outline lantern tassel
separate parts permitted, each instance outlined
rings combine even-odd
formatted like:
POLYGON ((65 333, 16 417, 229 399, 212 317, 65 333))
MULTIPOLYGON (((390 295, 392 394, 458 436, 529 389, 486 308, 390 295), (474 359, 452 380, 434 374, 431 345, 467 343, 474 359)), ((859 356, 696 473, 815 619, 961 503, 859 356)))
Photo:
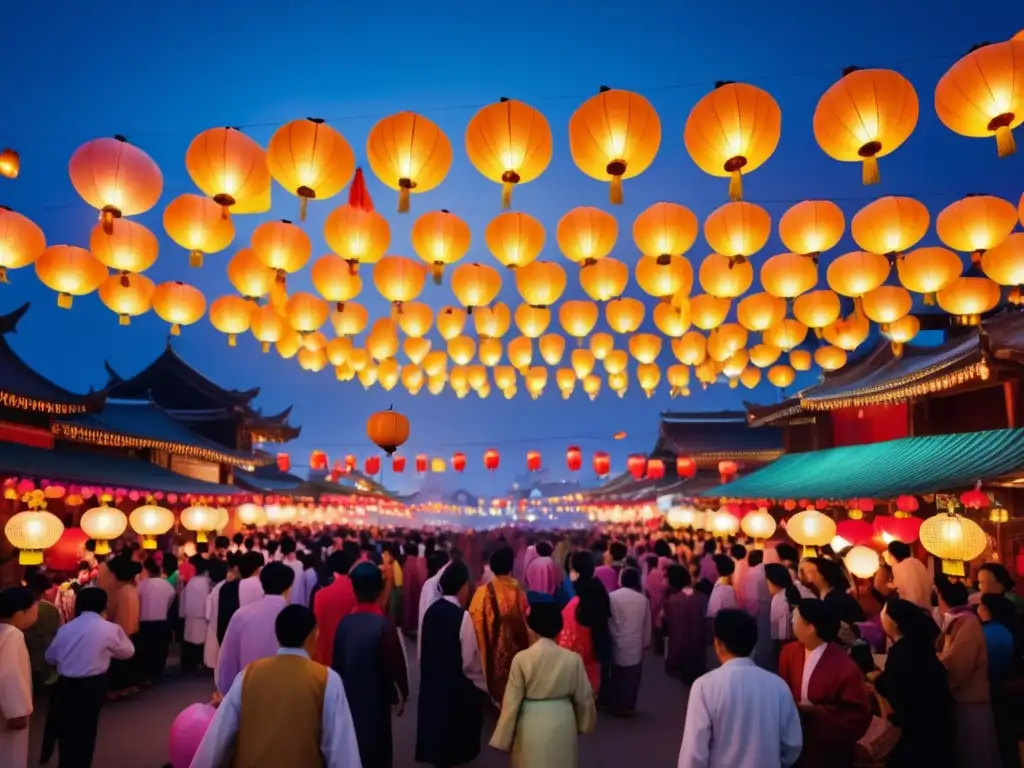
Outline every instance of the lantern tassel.
POLYGON ((6 267, 0 266, 0 282, 5 284, 9 282, 7 275, 7 271, 6 267))
POLYGON ((193 268, 199 268, 203 266, 203 253, 199 250, 191 250, 189 256, 189 265, 193 268))
POLYGON ((119 317, 119 325, 126 326, 130 325, 130 316, 122 313, 119 317))
POLYGON ((903 343, 901 342, 891 341, 891 347, 893 355, 898 358, 902 356, 903 352, 903 343))
POLYGON ((236 334, 228 334, 228 343, 229 347, 235 347, 237 344, 236 334))
POLYGON ((398 211, 400 213, 407 213, 410 208, 410 191, 408 187, 403 186, 399 188, 398 211))
POLYGON ((305 221, 307 214, 307 208, 308 198, 304 197, 300 197, 300 221, 305 221))
POLYGON ((73 300, 73 295, 66 293, 59 293, 57 303, 59 308, 66 309, 71 309, 73 300))
POLYGON ((862 165, 862 185, 874 185, 880 183, 880 174, 877 157, 871 156, 864 159, 862 165))
POLYGON ((614 205, 619 205, 623 204, 622 176, 616 175, 612 177, 610 184, 610 203, 614 205))
POLYGON ((435 262, 432 266, 431 270, 433 282, 436 285, 442 285, 443 281, 443 264, 435 262))
POLYGON ((743 197, 742 175, 740 170, 736 169, 731 172, 729 187, 729 199, 733 202, 742 201, 743 197))
POLYGON ((181 331, 180 324, 176 323, 172 323, 170 330, 170 336, 180 336, 181 331))
POLYGON ((104 233, 109 235, 113 233, 114 212, 112 209, 104 208, 100 215, 102 227, 104 233))
POLYGON ((1006 157, 1016 153, 1016 144, 1011 130, 1009 126, 1001 126, 996 129, 997 152, 1000 158, 1006 157))
POLYGON ((511 181, 504 181, 502 189, 502 210, 509 210, 511 207, 512 196, 514 185, 511 181))
POLYGON ((269 353, 271 345, 270 342, 265 341, 263 342, 262 343, 262 352, 265 353, 269 353))
POLYGON ((935 293, 925 293, 923 301, 924 305, 929 306, 935 306, 935 293))

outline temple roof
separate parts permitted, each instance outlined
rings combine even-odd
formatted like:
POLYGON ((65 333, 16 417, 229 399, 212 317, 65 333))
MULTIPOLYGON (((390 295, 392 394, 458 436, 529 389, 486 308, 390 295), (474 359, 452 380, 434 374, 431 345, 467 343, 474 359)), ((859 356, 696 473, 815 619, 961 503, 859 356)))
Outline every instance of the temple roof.
POLYGON ((173 454, 190 456, 207 461, 248 468, 273 461, 271 457, 229 449, 192 431, 183 423, 153 402, 140 400, 122 401, 108 400, 101 412, 93 414, 82 414, 59 417, 53 427, 54 435, 63 439, 100 445, 133 448, 153 448, 173 454))
POLYGON ((687 456, 694 459, 700 467, 717 466, 717 462, 724 460, 735 460, 750 464, 762 464, 776 459, 782 452, 783 441, 781 432, 774 428, 755 430, 750 429, 747 423, 747 414, 742 411, 721 411, 717 412, 665 412, 661 414, 658 440, 651 454, 652 458, 666 459, 674 473, 674 460, 679 456, 687 456))
POLYGON ((107 396, 105 392, 90 392, 84 395, 75 394, 54 383, 33 369, 18 356, 8 342, 7 336, 17 332, 17 324, 31 306, 27 302, 17 309, 0 317, 0 406, 17 410, 33 411, 50 414, 63 414, 82 413, 99 409, 107 396))

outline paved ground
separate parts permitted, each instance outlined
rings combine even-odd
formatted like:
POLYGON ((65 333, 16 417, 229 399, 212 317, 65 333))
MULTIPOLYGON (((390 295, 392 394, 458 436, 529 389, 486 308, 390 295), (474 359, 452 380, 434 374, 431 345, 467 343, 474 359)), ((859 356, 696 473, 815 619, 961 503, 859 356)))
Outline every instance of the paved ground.
MULTIPOLYGON (((631 719, 619 719, 601 714, 595 733, 581 738, 581 765, 596 768, 629 765, 666 766, 675 765, 682 734, 687 691, 680 683, 665 676, 661 662, 651 655, 646 661, 637 714, 631 719)), ((164 683, 129 700, 106 705, 101 714, 99 740, 94 765, 115 768, 159 768, 167 762, 167 736, 170 724, 177 713, 189 704, 208 700, 213 689, 212 680, 170 677, 164 683)), ((394 726, 395 750, 395 768, 412 768, 415 743, 416 698, 414 689, 411 705, 394 726)), ((32 724, 32 755, 38 756, 47 704, 43 701, 38 703, 32 724)), ((471 765, 481 768, 509 765, 506 755, 485 747, 481 757, 471 765)), ((406 648, 414 659, 416 650, 413 643, 406 648)))

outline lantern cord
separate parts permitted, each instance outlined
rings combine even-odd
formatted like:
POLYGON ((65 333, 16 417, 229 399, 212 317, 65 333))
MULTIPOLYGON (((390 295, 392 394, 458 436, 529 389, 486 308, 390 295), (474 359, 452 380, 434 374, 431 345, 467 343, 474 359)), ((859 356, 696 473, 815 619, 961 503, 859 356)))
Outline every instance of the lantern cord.
POLYGON ((502 188, 502 210, 509 210, 511 207, 512 195, 514 187, 513 183, 509 181, 504 181, 502 188))
MULTIPOLYGON (((733 202, 742 201, 743 197, 742 176, 740 169, 731 171, 729 187, 729 199, 733 202)), ((733 265, 730 262, 730 267, 733 265)))
POLYGON ((1012 131, 1009 126, 1001 126, 996 129, 997 150, 999 158, 1010 156, 1016 152, 1016 146, 1012 131))
POLYGON ((872 156, 864 158, 862 165, 862 185, 872 185, 880 183, 880 175, 877 157, 872 156))
POLYGON ((623 204, 623 200, 622 177, 618 175, 612 177, 610 184, 610 203, 614 205, 619 205, 623 204))

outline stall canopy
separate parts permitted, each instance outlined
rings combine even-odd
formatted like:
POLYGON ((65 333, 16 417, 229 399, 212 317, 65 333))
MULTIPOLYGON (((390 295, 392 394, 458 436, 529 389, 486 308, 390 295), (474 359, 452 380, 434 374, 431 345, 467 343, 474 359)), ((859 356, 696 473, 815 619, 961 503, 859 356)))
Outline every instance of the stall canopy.
POLYGON ((700 495, 706 498, 722 497, 744 499, 816 499, 891 498, 905 493, 916 494, 932 493, 966 488, 978 481, 1006 478, 1024 470, 1024 428, 906 438, 884 442, 785 455, 770 465, 727 484, 711 488, 700 495))

